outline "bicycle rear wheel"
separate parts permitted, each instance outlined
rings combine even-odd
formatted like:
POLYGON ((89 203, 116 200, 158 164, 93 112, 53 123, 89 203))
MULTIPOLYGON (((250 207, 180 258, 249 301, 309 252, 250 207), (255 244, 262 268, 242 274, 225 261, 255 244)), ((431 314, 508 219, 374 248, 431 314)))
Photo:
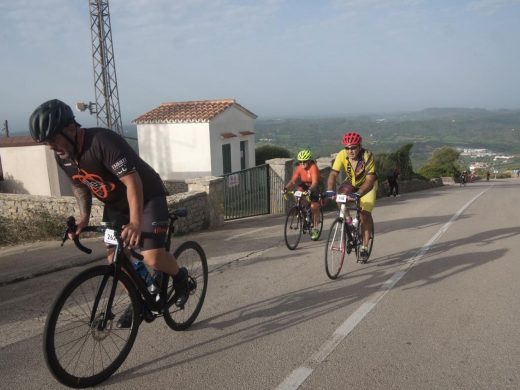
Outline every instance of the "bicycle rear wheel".
POLYGON ((64 385, 77 388, 93 386, 105 380, 117 370, 126 358, 132 347, 138 331, 140 311, 140 301, 133 284, 127 275, 121 272, 117 283, 112 306, 107 316, 108 321, 103 325, 107 303, 114 280, 114 266, 99 266, 85 270, 67 284, 52 306, 46 321, 43 337, 43 350, 46 363, 53 376, 64 385), (115 325, 130 304, 132 308, 132 320, 129 328, 119 328, 115 325))
POLYGON ((196 319, 202 307, 206 295, 208 279, 208 268, 206 256, 201 246, 197 243, 193 241, 186 241, 177 248, 174 253, 179 267, 186 267, 188 271, 188 281, 190 289, 190 295, 186 303, 181 307, 176 306, 172 299, 175 291, 171 275, 163 274, 162 286, 166 286, 167 307, 164 311, 164 317, 165 321, 170 328, 178 331, 187 329, 196 319))
POLYGON ((287 215, 285 224, 284 235, 285 241, 288 249, 293 250, 297 247, 300 241, 302 235, 303 225, 303 219, 302 215, 298 206, 293 206, 289 211, 287 215))
POLYGON ((331 279, 336 279, 338 276, 342 268, 346 251, 346 235, 344 223, 340 217, 335 219, 330 229, 325 249, 325 269, 327 276, 331 279))

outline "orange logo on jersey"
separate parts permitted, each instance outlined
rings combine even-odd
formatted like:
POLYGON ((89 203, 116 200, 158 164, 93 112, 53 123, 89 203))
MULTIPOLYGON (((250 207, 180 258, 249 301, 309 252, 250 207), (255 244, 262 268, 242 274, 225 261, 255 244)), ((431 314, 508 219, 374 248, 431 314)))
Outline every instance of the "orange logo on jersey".
POLYGON ((88 187, 93 194, 99 199, 106 199, 109 193, 115 189, 115 184, 108 182, 105 183, 102 178, 98 175, 89 173, 82 169, 80 169, 77 175, 73 175, 72 178, 73 180, 77 180, 88 187))

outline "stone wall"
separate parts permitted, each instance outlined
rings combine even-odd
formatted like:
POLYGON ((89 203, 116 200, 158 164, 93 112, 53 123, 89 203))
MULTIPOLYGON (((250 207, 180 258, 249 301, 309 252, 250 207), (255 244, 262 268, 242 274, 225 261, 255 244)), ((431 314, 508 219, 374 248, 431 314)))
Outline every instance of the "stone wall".
MULTIPOLYGON (((195 179, 188 183, 189 191, 167 196, 168 206, 170 210, 177 208, 184 207, 188 209, 188 216, 177 221, 175 226, 178 233, 185 233, 193 231, 198 231, 223 224, 223 190, 217 187, 224 182, 222 178, 206 178, 202 179, 195 179)), ((54 216, 63 216, 64 220, 69 216, 79 216, 79 211, 74 197, 57 197, 16 194, 6 194, 0 193, 0 216, 16 221, 23 221, 30 222, 36 213, 46 212, 54 216)), ((100 201, 94 200, 91 215, 90 224, 97 225, 102 221, 103 205, 100 201)))
POLYGON ((185 180, 167 180, 169 181, 164 181, 164 184, 169 194, 172 195, 190 191, 189 190, 189 189, 188 185, 185 180))

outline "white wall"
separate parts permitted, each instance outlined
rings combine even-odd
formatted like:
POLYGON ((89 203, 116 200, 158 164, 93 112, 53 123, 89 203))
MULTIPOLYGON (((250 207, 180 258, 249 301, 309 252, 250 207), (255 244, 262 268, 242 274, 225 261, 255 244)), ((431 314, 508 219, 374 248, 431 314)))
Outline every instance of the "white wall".
POLYGON ((163 180, 180 179, 211 175, 211 157, 209 139, 209 123, 171 123, 173 124, 141 124, 137 125, 139 152, 140 156, 157 171, 163 180))
POLYGON ((248 140, 248 168, 255 166, 255 141, 254 134, 245 136, 240 135, 239 131, 249 131, 254 132, 255 119, 238 108, 232 106, 213 119, 210 123, 210 129, 212 148, 211 153, 212 159, 211 163, 212 169, 212 175, 220 177, 223 173, 223 168, 222 145, 227 143, 231 144, 232 172, 241 170, 240 161, 240 141, 248 140), (235 133, 237 137, 222 139, 221 133, 235 133))
POLYGON ((254 132, 255 119, 238 108, 231 106, 208 123, 137 124, 139 155, 157 171, 163 180, 182 179, 209 176, 221 176, 223 171, 222 144, 231 143, 232 168, 233 172, 241 169, 240 162, 240 141, 248 141, 247 167, 255 167, 255 140, 254 135, 240 136, 239 131, 249 131, 254 132), (237 137, 222 140, 221 133, 235 133, 237 137))
POLYGON ((22 146, 4 147, 0 148, 0 155, 4 177, 4 181, 0 182, 0 187, 3 192, 35 195, 60 196, 71 195, 70 181, 66 177, 64 173, 58 167, 54 158, 54 153, 47 147, 43 145, 35 145, 33 146, 22 146))

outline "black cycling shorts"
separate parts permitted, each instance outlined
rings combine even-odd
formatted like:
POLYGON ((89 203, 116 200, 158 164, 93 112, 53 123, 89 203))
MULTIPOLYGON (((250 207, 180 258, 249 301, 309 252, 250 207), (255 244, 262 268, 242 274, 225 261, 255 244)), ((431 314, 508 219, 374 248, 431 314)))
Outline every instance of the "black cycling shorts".
MULTIPOLYGON (((143 206, 143 213, 141 223, 141 231, 160 234, 157 238, 142 238, 140 244, 141 250, 163 248, 165 243, 165 237, 169 223, 169 214, 165 195, 149 199, 143 206)), ((129 222, 129 214, 128 210, 122 210, 111 207, 107 204, 104 208, 103 217, 103 222, 111 223, 118 227, 121 227, 129 222)))

